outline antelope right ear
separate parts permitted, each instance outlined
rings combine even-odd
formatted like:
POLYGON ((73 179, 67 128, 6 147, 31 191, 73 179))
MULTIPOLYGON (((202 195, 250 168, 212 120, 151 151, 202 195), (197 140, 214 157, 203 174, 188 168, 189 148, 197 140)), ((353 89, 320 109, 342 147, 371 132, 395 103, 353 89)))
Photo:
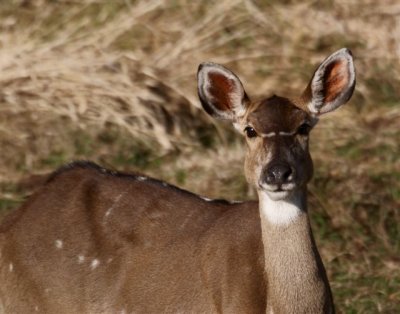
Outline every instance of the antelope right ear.
POLYGON ((302 100, 304 107, 304 109, 315 115, 319 115, 334 110, 348 101, 352 95, 355 87, 355 72, 352 55, 350 50, 346 48, 342 48, 331 55, 321 63, 315 72, 310 82, 302 96, 302 100))
POLYGON ((206 112, 215 118, 234 121, 238 117, 244 115, 248 101, 248 98, 241 82, 235 74, 226 68, 218 64, 212 63, 203 63, 199 65, 197 77, 198 79, 198 92, 201 103, 206 112))

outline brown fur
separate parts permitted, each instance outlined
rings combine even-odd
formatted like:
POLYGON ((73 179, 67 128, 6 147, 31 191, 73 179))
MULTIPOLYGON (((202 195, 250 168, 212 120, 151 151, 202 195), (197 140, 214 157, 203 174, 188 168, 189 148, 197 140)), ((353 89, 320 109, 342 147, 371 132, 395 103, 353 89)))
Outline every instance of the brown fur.
POLYGON ((255 103, 249 108, 246 116, 240 120, 241 129, 244 129, 246 125, 250 125, 260 134, 270 134, 275 131, 276 136, 269 137, 264 138, 260 136, 256 138, 247 140, 248 148, 245 163, 245 171, 248 182, 258 187, 259 175, 256 168, 260 167, 265 168, 271 162, 275 160, 286 160, 295 168, 299 186, 304 186, 311 178, 313 171, 313 167, 311 157, 308 150, 308 137, 296 135, 297 130, 303 123, 307 123, 312 127, 315 123, 314 119, 307 113, 296 106, 290 99, 274 96, 255 103), (279 136, 279 132, 291 133, 295 134, 294 136, 279 136), (267 161, 269 155, 271 160, 267 161))
MULTIPOLYGON (((207 201, 198 196, 156 180, 139 176, 112 172, 90 163, 75 163, 58 170, 39 191, 0 225, 0 313, 14 314, 33 313, 222 313, 334 313, 334 308, 328 280, 313 237, 307 213, 306 186, 312 175, 312 163, 308 148, 308 132, 301 128, 306 124, 312 127, 316 121, 304 107, 311 100, 304 97, 313 97, 309 87, 297 103, 276 95, 258 102, 250 102, 239 79, 225 67, 211 63, 199 67, 199 94, 203 107, 213 116, 234 121, 240 130, 248 135, 245 171, 248 180, 257 190, 261 201, 234 204, 224 201, 207 201), (265 180, 265 170, 273 163, 285 163, 281 174, 290 168, 291 175, 274 182, 265 180), (270 192, 263 184, 273 185, 278 183, 282 189, 270 192), (275 194, 282 199, 265 198, 275 194), (284 183, 293 185, 284 191, 284 183)), ((333 55, 335 60, 323 74, 330 73, 324 97, 329 100, 336 93, 343 94, 332 110, 347 101, 353 91, 355 80, 342 85, 343 71, 338 60, 351 58, 349 51, 343 49, 333 55)), ((318 110, 327 104, 318 99, 318 110)))
POLYGON ((265 300, 259 295, 265 295, 263 276, 263 256, 257 203, 253 202, 232 205, 222 201, 208 202, 193 194, 170 187, 166 187, 156 180, 139 181, 133 176, 122 176, 105 173, 90 165, 82 167, 78 164, 58 174, 23 206, 1 225, 0 301, 6 313, 33 313, 38 306, 40 313, 118 313, 124 310, 128 313, 164 313, 187 312, 207 313, 230 309, 243 313, 264 312, 265 300), (96 258, 100 263, 93 270, 91 264, 96 258), (62 248, 56 248, 57 239, 63 242, 62 248), (80 254, 86 258, 83 262, 78 261, 80 254), (108 217, 105 213, 113 207, 108 217), (14 267, 10 273, 10 263, 14 267))

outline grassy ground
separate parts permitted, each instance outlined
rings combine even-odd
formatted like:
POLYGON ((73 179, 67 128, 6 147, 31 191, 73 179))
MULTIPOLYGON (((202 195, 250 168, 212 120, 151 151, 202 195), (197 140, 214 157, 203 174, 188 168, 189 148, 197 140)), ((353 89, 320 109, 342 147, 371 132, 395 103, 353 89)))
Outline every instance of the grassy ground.
POLYGON ((18 206, 40 180, 40 176, 73 159, 89 159, 117 169, 140 170, 204 195, 232 199, 254 198, 254 191, 249 190, 242 173, 243 151, 241 140, 228 126, 215 123, 200 111, 195 88, 195 75, 198 63, 208 60, 225 64, 241 76, 250 94, 297 96, 308 81, 314 68, 325 56, 345 45, 353 50, 357 71, 357 86, 352 101, 342 109, 322 119, 312 138, 312 152, 315 162, 315 176, 310 188, 311 215, 318 244, 327 268, 339 313, 400 313, 400 26, 398 1, 351 0, 347 1, 256 1, 118 0, 9 0, 0 2, 0 216, 18 206))

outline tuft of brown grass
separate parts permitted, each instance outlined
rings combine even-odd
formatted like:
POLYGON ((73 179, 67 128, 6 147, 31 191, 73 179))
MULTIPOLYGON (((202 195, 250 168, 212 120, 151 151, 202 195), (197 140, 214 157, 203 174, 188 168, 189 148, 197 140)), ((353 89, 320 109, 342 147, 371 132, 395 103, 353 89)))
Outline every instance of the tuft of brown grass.
POLYGON ((302 1, 224 0, 220 1, 126 0, 11 0, 0 2, 0 214, 18 205, 30 189, 41 181, 35 176, 45 174, 71 159, 91 159, 119 169, 138 169, 210 197, 249 198, 255 196, 248 189, 241 169, 244 148, 237 135, 225 125, 215 123, 200 110, 197 98, 195 75, 198 64, 203 61, 219 62, 233 69, 242 79, 249 94, 297 96, 305 86, 315 67, 325 56, 345 45, 354 52, 357 74, 357 86, 352 101, 344 108, 323 118, 312 136, 312 152, 315 162, 315 178, 310 187, 312 219, 318 242, 330 276, 339 313, 395 313, 400 311, 400 147, 400 36, 399 5, 397 0, 302 1))

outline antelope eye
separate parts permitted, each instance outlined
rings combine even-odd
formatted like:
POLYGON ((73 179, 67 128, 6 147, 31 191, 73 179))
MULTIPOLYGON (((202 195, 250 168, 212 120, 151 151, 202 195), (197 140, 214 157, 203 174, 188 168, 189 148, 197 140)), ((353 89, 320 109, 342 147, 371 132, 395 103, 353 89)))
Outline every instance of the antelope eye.
POLYGON ((297 134, 302 135, 308 135, 311 129, 311 126, 309 124, 305 123, 304 123, 298 128, 297 133, 297 134))
POLYGON ((253 138, 257 136, 257 134, 255 130, 253 130, 255 129, 249 126, 247 126, 244 130, 248 138, 253 138))

